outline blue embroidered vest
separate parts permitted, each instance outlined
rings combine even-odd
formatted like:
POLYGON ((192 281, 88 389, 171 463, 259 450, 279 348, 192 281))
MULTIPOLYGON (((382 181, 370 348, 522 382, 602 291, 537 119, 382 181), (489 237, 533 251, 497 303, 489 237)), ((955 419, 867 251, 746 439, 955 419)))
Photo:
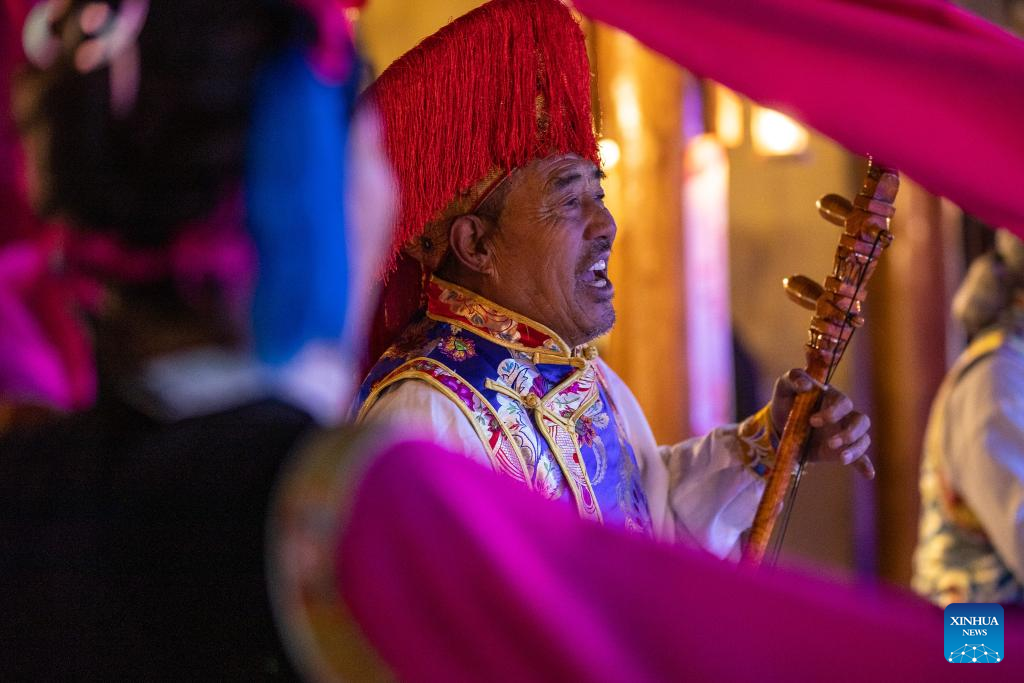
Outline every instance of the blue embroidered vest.
POLYGON ((362 386, 359 397, 361 419, 385 389, 408 379, 425 382, 452 400, 472 424, 494 469, 514 478, 548 498, 571 502, 583 517, 648 533, 651 529, 648 507, 634 453, 595 359, 597 350, 589 346, 574 350, 548 329, 459 287, 434 278, 429 283, 427 314, 411 324, 376 364, 362 386))

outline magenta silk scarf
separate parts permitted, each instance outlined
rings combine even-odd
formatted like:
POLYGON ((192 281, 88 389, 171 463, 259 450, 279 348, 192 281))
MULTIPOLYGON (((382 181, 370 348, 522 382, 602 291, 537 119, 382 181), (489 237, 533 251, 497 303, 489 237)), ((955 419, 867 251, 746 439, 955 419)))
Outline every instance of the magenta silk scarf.
POLYGON ((22 51, 22 24, 33 3, 26 0, 0 0, 0 374, 0 402, 17 401, 39 402, 65 409, 86 405, 94 393, 95 381, 91 371, 91 351, 71 308, 71 300, 78 292, 77 284, 48 276, 52 268, 52 258, 59 243, 57 231, 35 218, 26 198, 25 161, 11 113, 10 86, 14 71, 25 60, 22 51))
MULTIPOLYGON (((876 588, 852 589, 797 573, 745 571, 703 555, 579 519, 572 510, 552 503, 456 454, 426 442, 407 442, 390 447, 370 465, 357 490, 340 540, 337 571, 341 592, 368 639, 401 680, 498 680, 625 681, 668 680, 931 681, 964 680, 965 670, 943 660, 943 611, 913 598, 876 588)), ((1006 609, 1005 662, 970 669, 971 680, 1010 680, 1024 676, 1024 614, 1006 609)))
POLYGON ((1024 82, 1024 41, 942 0, 614 0, 574 0, 576 7, 589 17, 621 29, 700 76, 712 78, 765 105, 782 109, 858 154, 873 154, 879 161, 896 167, 933 193, 945 196, 994 226, 1007 227, 1024 238, 1024 82))

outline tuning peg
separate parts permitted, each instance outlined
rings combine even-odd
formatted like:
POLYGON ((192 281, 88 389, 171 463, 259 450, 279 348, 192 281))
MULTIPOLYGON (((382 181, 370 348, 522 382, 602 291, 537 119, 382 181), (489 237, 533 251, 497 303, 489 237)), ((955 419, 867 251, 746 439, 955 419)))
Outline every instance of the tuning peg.
POLYGON ((794 275, 783 279, 783 285, 786 292, 790 299, 807 309, 812 310, 816 309, 817 302, 824 292, 824 288, 819 284, 806 276, 800 275, 794 275))
POLYGON ((845 223, 847 218, 853 210, 853 205, 850 201, 839 195, 833 194, 828 194, 817 200, 816 205, 821 216, 830 222, 840 227, 845 227, 845 223))

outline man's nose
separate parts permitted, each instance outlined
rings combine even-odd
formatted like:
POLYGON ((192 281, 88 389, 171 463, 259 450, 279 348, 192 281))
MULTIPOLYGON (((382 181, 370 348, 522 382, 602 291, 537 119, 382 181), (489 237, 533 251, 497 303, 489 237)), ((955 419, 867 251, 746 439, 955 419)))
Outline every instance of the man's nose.
POLYGON ((617 231, 617 226, 613 217, 606 207, 599 203, 593 204, 593 212, 588 221, 586 233, 586 238, 591 240, 603 238, 608 240, 610 243, 614 241, 617 231))

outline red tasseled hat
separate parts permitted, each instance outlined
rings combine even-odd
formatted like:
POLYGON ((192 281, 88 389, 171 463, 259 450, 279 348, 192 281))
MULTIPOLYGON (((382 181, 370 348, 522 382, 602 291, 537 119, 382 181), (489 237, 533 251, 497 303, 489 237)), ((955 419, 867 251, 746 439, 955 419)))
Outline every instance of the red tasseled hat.
POLYGON ((392 250, 385 268, 386 282, 371 334, 369 360, 374 363, 421 305, 424 277, 440 264, 448 248, 449 219, 471 211, 504 177, 532 160, 558 154, 574 153, 599 163, 591 109, 590 70, 583 33, 567 7, 557 0, 494 0, 445 26, 393 63, 366 92, 363 99, 376 107, 383 123, 385 148, 396 174, 401 198, 392 250))

